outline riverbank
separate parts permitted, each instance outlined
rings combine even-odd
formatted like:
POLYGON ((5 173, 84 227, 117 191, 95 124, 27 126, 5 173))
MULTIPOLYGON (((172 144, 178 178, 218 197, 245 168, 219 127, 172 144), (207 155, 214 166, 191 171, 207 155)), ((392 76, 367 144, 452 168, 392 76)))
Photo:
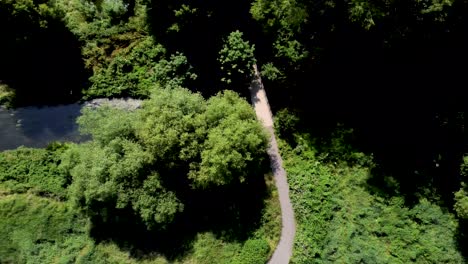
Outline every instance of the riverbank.
POLYGON ((51 142, 56 141, 67 142, 65 141, 78 142, 89 140, 89 137, 80 135, 76 122, 76 118, 80 116, 83 107, 88 107, 95 108, 106 105, 132 111, 141 107, 142 100, 133 99, 131 98, 113 99, 100 98, 82 103, 78 103, 52 106, 33 106, 8 109, 4 106, 0 106, 0 151, 13 149, 22 146, 38 148, 47 146, 51 142))

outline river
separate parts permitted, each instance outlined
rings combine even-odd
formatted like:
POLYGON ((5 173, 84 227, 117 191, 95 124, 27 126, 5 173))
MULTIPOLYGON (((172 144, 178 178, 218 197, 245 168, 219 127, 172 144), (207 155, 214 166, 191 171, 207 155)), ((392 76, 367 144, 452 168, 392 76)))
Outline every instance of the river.
POLYGON ((82 107, 86 106, 95 107, 100 105, 109 103, 113 106, 130 110, 138 109, 142 101, 130 99, 115 99, 110 101, 107 99, 96 99, 82 104, 78 103, 72 104, 54 106, 32 107, 25 107, 8 110, 0 107, 0 151, 12 149, 22 146, 38 148, 47 146, 51 141, 65 141, 80 142, 89 140, 89 136, 83 136, 79 133, 76 119, 80 114, 82 107))
POLYGON ((68 141, 79 142, 87 139, 87 137, 80 136, 76 122, 76 118, 80 115, 82 104, 74 104, 54 106, 34 107, 24 107, 11 110, 0 108, 0 150, 14 149, 20 146, 35 147, 45 147, 49 143, 53 141, 68 141))

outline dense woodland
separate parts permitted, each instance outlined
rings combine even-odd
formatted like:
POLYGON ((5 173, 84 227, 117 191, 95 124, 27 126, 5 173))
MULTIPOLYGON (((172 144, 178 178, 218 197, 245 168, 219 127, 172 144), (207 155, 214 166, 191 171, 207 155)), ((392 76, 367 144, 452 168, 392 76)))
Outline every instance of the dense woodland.
POLYGON ((0 103, 7 107, 58 104, 105 97, 110 98, 130 97, 144 99, 143 107, 134 111, 113 108, 85 109, 77 121, 83 134, 91 135, 92 140, 85 143, 52 143, 45 149, 20 148, 0 153, 0 257, 0 263, 265 263, 276 247, 281 227, 279 201, 269 170, 267 154, 268 138, 249 103, 248 87, 254 63, 259 66, 275 117, 275 127, 288 177, 297 226, 292 263, 466 263, 468 243, 468 144, 465 93, 468 29, 468 2, 460 0, 416 0, 404 1, 332 0, 328 1, 288 0, 215 1, 211 0, 0 0, 0 103))

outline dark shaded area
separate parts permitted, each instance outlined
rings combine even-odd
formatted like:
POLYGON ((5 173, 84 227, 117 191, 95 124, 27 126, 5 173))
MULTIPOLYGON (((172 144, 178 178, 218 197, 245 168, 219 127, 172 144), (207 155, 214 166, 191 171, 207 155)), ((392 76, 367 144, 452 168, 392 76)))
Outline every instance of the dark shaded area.
POLYGON ((468 220, 466 219, 459 219, 459 226, 457 232, 457 242, 458 242, 457 246, 459 250, 463 255, 466 258, 464 259, 468 258, 468 250, 466 249, 466 245, 468 245, 468 220))
MULTIPOLYGON (((384 65, 374 66, 380 70, 365 69, 360 64, 347 66, 344 70, 340 64, 331 72, 325 73, 321 72, 311 77, 310 84, 298 89, 296 94, 289 94, 290 104, 299 111, 303 127, 318 137, 329 137, 339 123, 354 130, 352 146, 369 154, 372 153, 378 166, 373 172, 377 182, 385 175, 391 175, 397 178, 401 185, 400 191, 411 199, 422 188, 434 186, 450 208, 453 203, 453 191, 459 190, 460 184, 459 170, 463 157, 467 150, 466 146, 467 134, 464 129, 466 124, 465 107, 460 100, 466 97, 453 89, 458 81, 462 81, 462 75, 449 77, 441 73, 445 70, 436 73, 430 70, 430 66, 414 65, 414 68, 426 68, 427 72, 421 73, 416 70, 409 74, 404 72, 405 65, 388 66, 384 65), (366 72, 365 78, 359 78, 361 69, 366 72), (445 82, 449 78, 455 83, 445 82), (435 94, 431 95, 432 90, 435 94)), ((285 106, 276 99, 271 103, 278 108, 285 106)))
POLYGON ((400 184, 400 192, 407 196, 408 201, 414 200, 415 194, 425 188, 434 188, 449 208, 453 206, 453 192, 460 188, 459 170, 462 156, 467 152, 465 125, 466 93, 462 88, 466 82, 464 65, 468 58, 466 47, 466 21, 454 7, 451 15, 443 25, 434 22, 420 21, 411 12, 390 16, 371 30, 367 31, 355 25, 336 20, 336 30, 332 33, 323 33, 322 43, 327 44, 318 60, 305 61, 299 70, 290 73, 286 89, 277 83, 265 83, 274 111, 286 107, 297 110, 302 122, 301 126, 325 142, 338 123, 353 129, 352 146, 358 150, 373 154, 377 165, 372 174, 376 177, 370 182, 384 186, 383 177, 392 175, 400 184), (398 30, 404 26, 405 31, 398 35, 398 30))
POLYGON ((260 224, 261 214, 264 207, 264 199, 269 196, 263 177, 254 177, 252 181, 242 184, 238 184, 210 189, 194 190, 187 188, 185 184, 179 184, 178 190, 174 190, 184 204, 184 211, 178 214, 172 222, 164 227, 157 227, 149 231, 139 217, 132 214, 132 209, 105 211, 101 208, 111 208, 102 204, 96 206, 104 213, 92 218, 93 227, 90 234, 98 241, 113 241, 123 248, 130 251, 134 258, 143 258, 149 254, 159 253, 163 255, 170 261, 183 258, 191 249, 198 233, 212 231, 216 236, 228 241, 245 241, 260 224))
POLYGON ((79 42, 58 17, 42 17, 33 10, 20 11, 15 13, 7 6, 1 6, 0 11, 0 32, 2 39, 0 46, 0 80, 16 90, 16 106, 51 104, 76 102, 81 96, 81 89, 86 86, 88 74, 84 69, 79 42))
MULTIPOLYGON (((239 1, 234 0, 224 1, 209 0, 209 1, 198 0, 185 3, 164 0, 162 1, 151 1, 148 16, 148 20, 151 30, 157 41, 162 43, 172 53, 177 51, 182 52, 188 57, 189 63, 193 66, 198 78, 191 88, 201 92, 206 96, 213 95, 222 89, 226 89, 226 85, 221 83, 220 65, 217 60, 218 54, 222 47, 223 41, 232 31, 239 30, 244 33, 244 38, 256 44, 256 54, 265 50, 258 46, 266 45, 267 40, 261 38, 262 32, 259 24, 252 19, 249 12, 251 3, 245 0, 239 1), (183 3, 193 9, 197 9, 192 13, 188 12, 177 17, 174 11, 183 9, 183 3), (178 30, 168 30, 172 25, 177 25, 178 30)), ((248 80, 242 80, 229 86, 242 94, 244 97, 248 97, 248 80)))
MULTIPOLYGON (((389 38, 390 28, 396 25, 386 25, 368 32, 350 25, 344 25, 333 34, 329 34, 324 41, 328 45, 319 60, 305 62, 300 70, 292 72, 288 77, 287 90, 279 83, 264 83, 274 111, 287 107, 294 110, 301 118, 296 130, 310 132, 317 140, 317 145, 325 152, 331 148, 331 136, 339 123, 344 128, 351 128, 353 132, 344 140, 349 146, 345 150, 353 149, 373 155, 376 165, 368 182, 370 192, 381 196, 403 195, 408 206, 414 205, 420 195, 436 200, 441 197, 441 204, 453 212, 454 192, 460 189, 460 167, 463 157, 468 151, 468 132, 464 129, 467 125, 466 80, 467 43, 466 33, 467 26, 466 19, 454 7, 452 16, 447 20, 446 29, 428 24, 414 26, 408 35, 389 38)), ((464 256, 468 256, 466 221, 461 220, 458 235, 459 250, 464 256)))

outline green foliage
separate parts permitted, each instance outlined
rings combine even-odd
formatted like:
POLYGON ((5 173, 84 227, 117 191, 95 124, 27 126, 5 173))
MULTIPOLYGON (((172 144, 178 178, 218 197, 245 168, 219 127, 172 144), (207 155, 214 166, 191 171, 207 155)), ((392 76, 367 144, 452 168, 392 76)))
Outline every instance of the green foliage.
MULTIPOLYGON (((198 234, 194 246, 194 254, 182 263, 207 263, 254 264, 256 263, 261 264, 266 263, 278 243, 281 230, 281 213, 277 194, 275 193, 266 200, 267 204, 262 215, 262 222, 255 235, 242 243, 236 242, 226 243, 221 239, 217 238, 211 233, 202 233, 198 234)), ((273 188, 274 182, 269 182, 270 188, 273 188)))
POLYGON ((238 264, 262 264, 267 262, 268 258, 269 246, 266 240, 262 239, 253 239, 251 240, 247 240, 244 244, 239 255, 234 259, 233 263, 238 264))
MULTIPOLYGON (((254 0, 251 5, 250 12, 252 16, 262 27, 270 47, 262 46, 262 51, 269 53, 264 57, 268 61, 272 61, 281 72, 285 73, 285 77, 290 79, 280 85, 293 86, 298 76, 291 73, 302 73, 307 80, 311 66, 319 64, 326 60, 330 60, 327 51, 335 53, 337 48, 347 53, 356 52, 356 46, 367 46, 370 42, 374 42, 373 48, 380 49, 381 54, 388 54, 388 48, 417 47, 437 45, 440 35, 450 32, 451 37, 457 35, 456 30, 451 21, 461 21, 465 19, 462 15, 455 15, 462 5, 456 7, 459 2, 452 0, 375 1, 359 0, 331 1, 264 0, 254 0)), ((353 58, 351 63, 358 63, 361 59, 353 58)), ((454 46, 458 40, 455 40, 450 46, 454 46)), ((426 57, 430 54, 422 54, 421 57, 426 57)), ((395 49, 395 53, 402 52, 395 49)), ((460 39, 464 38, 461 33, 460 39)))
POLYGON ((298 126, 300 119, 292 112, 286 108, 280 110, 276 113, 274 121, 275 123, 275 129, 279 136, 283 138, 286 138, 292 135, 296 132, 296 127, 298 126))
POLYGON ((67 145, 56 145, 50 149, 42 149, 20 148, 16 150, 0 152, 0 186, 5 191, 13 193, 23 193, 27 191, 47 196, 52 196, 63 199, 66 195, 66 188, 69 182, 65 172, 59 169, 59 165, 61 161, 61 155, 66 149, 67 145))
POLYGON ((216 238, 213 234, 209 233, 202 233, 197 235, 196 243, 195 241, 194 246, 194 253, 192 258, 190 262, 195 263, 214 263, 225 264, 232 263, 232 260, 240 249, 242 247, 237 243, 232 243, 226 244, 221 240, 216 238))
POLYGON ((100 6, 98 6, 100 9, 104 17, 108 17, 112 20, 122 20, 123 16, 128 12, 129 12, 128 7, 128 3, 125 3, 128 1, 118 0, 104 0, 100 2, 100 6))
POLYGON ((78 0, 55 0, 55 6, 64 12, 64 20, 67 26, 72 32, 83 40, 94 40, 108 37, 112 34, 122 34, 126 32, 142 32, 145 30, 144 25, 140 21, 145 19, 145 11, 146 7, 140 1, 136 1, 134 8, 130 9, 131 5, 125 0, 82 1, 78 0))
POLYGON ((302 44, 297 40, 291 40, 288 35, 283 37, 279 38, 274 44, 274 48, 276 52, 276 56, 280 58, 285 58, 293 63, 296 63, 308 57, 308 52, 304 49, 303 44, 302 44))
POLYGON ((463 184, 461 189, 455 193, 455 198, 456 204, 455 202, 454 208, 460 218, 468 219, 468 192, 466 192, 466 184, 463 184))
POLYGON ((211 184, 222 185, 234 182, 238 179, 242 182, 253 172, 257 170, 260 161, 262 156, 266 151, 267 141, 267 136, 255 117, 254 111, 248 103, 233 92, 226 91, 208 100, 206 111, 201 118, 208 123, 207 132, 201 153, 201 161, 199 164, 193 163, 192 166, 197 169, 190 172, 188 177, 193 178, 196 184, 204 186, 211 184))
MULTIPOLYGON (((297 222, 297 230, 292 263, 413 263, 464 263, 464 260, 457 248, 456 235, 458 224, 454 216, 445 209, 423 197, 412 207, 405 205, 405 200, 396 192, 395 196, 384 195, 383 191, 369 185, 370 169, 368 161, 361 163, 346 163, 330 160, 326 153, 319 153, 308 135, 296 132, 294 147, 281 140, 281 148, 290 186, 290 193, 294 208, 297 222)), ((345 153, 353 151, 349 147, 336 147, 331 149, 345 149, 345 153)), ((347 144, 341 138, 335 144, 347 144)), ((333 154, 338 157, 340 152, 333 154)))
POLYGON ((15 91, 12 89, 7 85, 0 82, 0 106, 2 105, 8 108, 13 106, 13 104, 15 97, 15 91))
POLYGON ((303 23, 307 20, 308 14, 301 3, 294 0, 283 1, 279 1, 257 0, 252 3, 252 6, 250 11, 254 19, 263 22, 265 26, 272 30, 278 30, 281 32, 295 32, 299 31, 303 23))
POLYGON ((189 78, 193 79, 197 76, 191 73, 186 57, 180 54, 176 54, 166 58, 166 50, 160 45, 154 43, 151 37, 147 37, 140 40, 134 41, 130 46, 117 52, 108 65, 101 68, 96 68, 94 74, 90 79, 92 86, 85 93, 86 98, 95 97, 130 96, 135 97, 148 97, 150 93, 150 89, 156 85, 163 87, 168 86, 178 86, 183 85, 185 80, 189 78))
POLYGON ((250 77, 253 71, 253 66, 255 63, 254 50, 255 52, 255 46, 250 44, 249 42, 243 39, 243 33, 238 30, 237 31, 231 32, 225 41, 223 47, 220 51, 218 60, 221 65, 221 69, 223 73, 222 81, 229 84, 238 79, 244 80, 250 77))
POLYGON ((277 80, 284 78, 283 74, 277 67, 272 64, 274 63, 268 62, 270 63, 263 64, 261 69, 261 73, 262 77, 267 79, 268 80, 272 81, 277 80))
POLYGON ((265 178, 269 190, 268 197, 265 201, 265 206, 263 210, 259 228, 254 232, 253 239, 266 239, 268 243, 270 249, 269 256, 271 256, 279 241, 281 234, 282 221, 281 216, 281 210, 280 203, 273 176, 271 174, 265 178))
POLYGON ((0 257, 4 263, 51 263, 55 262, 66 263, 70 263, 76 261, 79 253, 85 256, 90 246, 92 246, 92 241, 86 237, 86 221, 80 218, 64 203, 25 194, 15 195, 0 196, 0 234, 2 237, 0 244, 0 257))
POLYGON ((266 149, 266 136, 256 119, 252 108, 234 92, 226 91, 204 102, 201 96, 182 89, 157 91, 150 101, 141 110, 143 123, 138 125, 137 134, 157 158, 164 160, 165 164, 173 166, 189 163, 190 170, 188 174, 197 186, 219 185, 228 184, 238 180, 243 181, 252 166, 258 166, 258 163, 266 149))
POLYGON ((71 148, 66 154, 63 166, 71 168, 70 173, 73 177, 73 182, 70 187, 70 196, 74 204, 91 216, 101 216, 106 222, 109 212, 112 208, 123 209, 129 207, 133 208, 150 227, 157 223, 162 225, 171 221, 173 216, 183 208, 174 193, 164 189, 161 185, 157 174, 147 175, 142 179, 142 173, 151 163, 151 155, 142 149, 140 145, 121 138, 117 138, 110 141, 107 145, 102 147, 93 143, 85 144, 71 148))
MULTIPOLYGON (((169 263, 161 257, 154 257, 138 260, 130 257, 128 253, 119 248, 113 243, 96 245, 87 235, 87 221, 76 215, 73 210, 64 203, 29 195, 9 195, 0 197, 0 233, 3 239, 0 243, 0 254, 2 262, 9 263, 132 263, 169 263)), ((202 233, 197 236, 194 245, 194 253, 177 263, 230 263, 241 250, 241 244, 233 242, 227 243, 209 233, 202 233)))
MULTIPOLYGON (((87 234, 89 224, 87 220, 79 216, 76 211, 65 203, 32 195, 20 194, 7 195, 0 190, 0 233, 2 240, 0 244, 0 259, 6 263, 126 263, 130 264, 137 263, 151 263, 155 264, 170 263, 165 258, 157 255, 140 258, 131 258, 130 253, 111 242, 96 244, 87 234)), ((252 241, 263 241, 258 243, 253 243, 248 240, 242 243, 236 242, 229 242, 215 236, 211 233, 199 233, 194 240, 192 253, 174 263, 253 263, 257 262, 233 262, 249 252, 250 259, 260 259, 271 253, 271 249, 265 253, 265 241, 257 239, 252 241), (261 249, 258 256, 254 255, 256 249, 261 249)), ((279 204, 265 207, 265 211, 277 211, 274 215, 264 214, 261 228, 266 228, 274 218, 280 218, 279 204)), ((266 236, 264 238, 277 240, 279 236, 279 231, 266 236)), ((277 195, 268 199, 277 202, 277 195)), ((281 226, 279 221, 274 225, 281 226)))
POLYGON ((130 257, 129 253, 119 248, 114 244, 96 244, 88 235, 88 221, 83 218, 66 203, 56 201, 31 195, 14 195, 0 196, 0 234, 2 238, 0 245, 0 259, 5 263, 75 263, 79 264, 92 263, 164 263, 160 258, 153 258, 149 261, 138 261, 130 257))
POLYGON ((139 117, 136 127, 136 132, 139 138, 146 148, 150 150, 152 154, 159 159, 164 160, 167 166, 175 165, 180 158, 184 163, 195 157, 200 150, 201 138, 206 132, 201 126, 198 116, 204 112, 206 106, 203 97, 198 94, 193 94, 187 90, 183 89, 177 89, 171 90, 162 89, 155 92, 151 99, 145 103, 139 117))
POLYGON ((163 46, 154 42, 153 37, 149 35, 146 18, 147 9, 145 1, 110 0, 98 1, 57 0, 54 6, 63 11, 65 24, 82 42, 82 54, 86 68, 92 72, 91 78, 89 79, 91 86, 83 91, 85 99, 100 97, 109 97, 128 96, 146 98, 150 95, 150 89, 156 85, 163 87, 167 85, 176 86, 183 85, 187 79, 195 79, 196 75, 192 73, 186 57, 180 53, 168 54, 163 46))
POLYGON ((366 1, 350 1, 349 16, 351 21, 361 24, 362 27, 368 30, 375 26, 375 20, 382 18, 385 14, 374 5, 370 2, 366 1))
POLYGON ((53 18, 60 17, 61 13, 59 9, 55 8, 53 0, 38 1, 30 0, 2 0, 0 3, 0 7, 4 10, 14 19, 16 19, 16 24, 18 32, 25 33, 33 29, 35 25, 39 25, 42 28, 47 28, 48 21, 53 18), (29 21, 25 20, 29 19, 29 21))
POLYGON ((73 182, 70 188, 70 196, 76 205, 89 215, 102 217, 106 220, 112 210, 132 208, 150 228, 170 223, 175 215, 183 209, 183 205, 174 192, 168 189, 163 182, 174 177, 184 177, 191 180, 193 187, 207 187, 242 182, 259 170, 263 156, 266 151, 267 139, 266 135, 256 118, 253 110, 248 103, 233 92, 227 91, 205 101, 200 95, 181 88, 157 89, 141 109, 131 112, 105 107, 95 110, 84 110, 83 115, 78 120, 82 132, 93 135, 94 142, 74 146, 64 155, 61 168, 73 177, 73 182))
POLYGON ((133 112, 108 106, 102 106, 96 109, 86 108, 82 109, 82 115, 76 120, 79 125, 80 133, 88 135, 92 135, 94 140, 101 145, 104 146, 117 137, 126 138, 130 138, 134 136, 133 124, 135 119, 136 114, 133 112))
POLYGON ((465 156, 461 165, 461 174, 464 178, 460 190, 455 193, 455 203, 454 208, 460 218, 468 219, 468 187, 466 183, 468 182, 466 179, 468 175, 468 156, 465 156))
POLYGON ((309 16, 307 9, 303 3, 294 0, 282 1, 277 0, 273 1, 261 0, 257 0, 252 3, 250 11, 254 19, 260 22, 267 32, 274 32, 274 41, 271 46, 274 50, 274 55, 279 58, 283 58, 289 61, 297 62, 306 57, 308 52, 303 49, 303 45, 296 37, 298 33, 300 33, 309 16))

